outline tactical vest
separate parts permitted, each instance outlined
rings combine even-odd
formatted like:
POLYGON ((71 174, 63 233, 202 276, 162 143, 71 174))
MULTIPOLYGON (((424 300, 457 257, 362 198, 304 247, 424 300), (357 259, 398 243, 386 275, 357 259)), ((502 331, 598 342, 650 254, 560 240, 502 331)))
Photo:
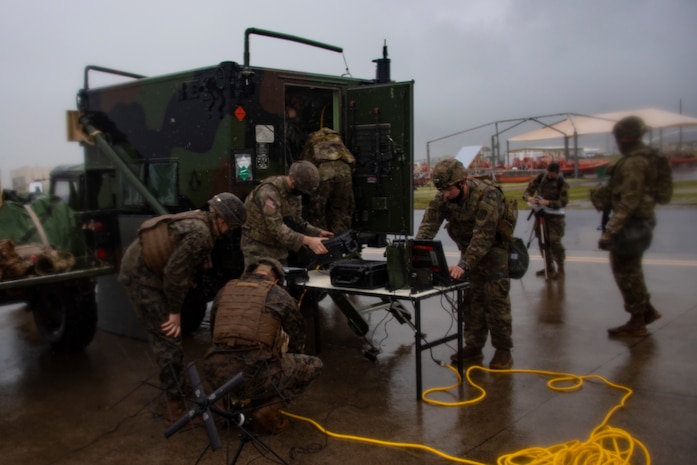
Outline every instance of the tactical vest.
POLYGON ((647 218, 652 217, 656 202, 657 178, 658 174, 650 158, 652 149, 649 147, 641 147, 634 150, 629 154, 624 156, 614 164, 611 174, 612 173, 608 182, 608 187, 610 202, 610 207, 613 209, 627 193, 619 191, 617 187, 618 177, 623 177, 628 175, 626 168, 622 169, 629 159, 633 157, 640 157, 647 161, 647 168, 645 174, 644 190, 641 194, 638 205, 634 212, 634 216, 638 218, 647 218))
POLYGON ((145 264, 151 271, 161 276, 163 273, 168 260, 177 244, 175 238, 170 235, 168 229, 169 224, 176 221, 187 219, 197 219, 204 222, 207 226, 208 220, 206 215, 199 210, 195 210, 174 214, 168 214, 159 216, 146 220, 140 227, 137 232, 142 245, 142 257, 145 264))
POLYGON ((536 180, 538 185, 537 189, 539 194, 545 199, 550 200, 559 200, 561 193, 564 183, 564 178, 560 175, 554 180, 550 180, 546 178, 546 173, 540 173, 536 180))
POLYGON ((461 245, 466 247, 472 236, 476 221, 469 206, 474 205, 478 205, 487 190, 492 188, 498 191, 501 202, 503 207, 501 216, 497 219, 495 245, 502 247, 512 240, 512 235, 517 219, 517 202, 514 201, 506 202, 504 194, 500 187, 488 180, 468 179, 468 197, 465 202, 468 208, 464 209, 454 205, 447 204, 445 218, 451 223, 445 227, 449 230, 459 229, 455 234, 465 238, 461 245), (453 219, 461 227, 452 226, 453 219))
POLYGON ((223 289, 220 294, 214 328, 213 342, 230 346, 262 346, 273 351, 281 328, 280 321, 264 310, 268 293, 274 285, 274 281, 266 280, 253 281, 231 280, 223 289))
POLYGON ((284 196, 283 194, 286 184, 285 176, 276 176, 265 180, 250 193, 248 198, 253 201, 244 203, 247 208, 247 221, 243 227, 252 239, 261 243, 277 247, 280 245, 277 236, 270 231, 266 226, 263 211, 264 206, 260 204, 257 198, 257 193, 261 187, 270 184, 277 190, 281 199, 281 205, 277 205, 281 210, 281 217, 295 219, 299 214, 301 207, 299 201, 291 196, 284 196))

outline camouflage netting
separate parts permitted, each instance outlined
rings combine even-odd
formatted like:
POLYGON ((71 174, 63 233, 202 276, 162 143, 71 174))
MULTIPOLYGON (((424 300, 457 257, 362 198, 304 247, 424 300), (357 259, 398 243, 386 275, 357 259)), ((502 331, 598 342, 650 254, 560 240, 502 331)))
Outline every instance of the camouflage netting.
POLYGON ((7 279, 19 277, 25 273, 31 273, 31 265, 38 261, 45 264, 42 269, 48 272, 58 272, 73 268, 75 261, 74 257, 85 256, 86 250, 83 236, 77 222, 74 211, 65 203, 56 197, 45 196, 28 202, 42 226, 50 247, 43 247, 43 242, 40 234, 22 202, 4 201, 0 209, 0 241, 2 241, 3 259, 7 261, 3 278, 7 279), (26 255, 34 257, 34 262, 28 261, 26 255), (33 253, 23 253, 29 249, 34 249, 33 253), (51 260, 50 264, 44 260, 51 260))

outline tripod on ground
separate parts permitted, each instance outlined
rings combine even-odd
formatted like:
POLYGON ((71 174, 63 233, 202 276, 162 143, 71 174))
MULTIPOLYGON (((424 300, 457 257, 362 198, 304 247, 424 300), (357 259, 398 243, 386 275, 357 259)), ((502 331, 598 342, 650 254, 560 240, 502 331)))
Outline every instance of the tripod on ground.
POLYGON ((547 264, 547 254, 549 253, 547 239, 547 227, 545 219, 545 212, 544 207, 538 205, 534 205, 528 217, 528 222, 533 215, 535 218, 526 247, 529 248, 539 228, 539 238, 538 238, 544 266, 544 276, 547 281, 549 277, 549 272, 547 264))
POLYGON ((195 396, 195 406, 191 409, 165 430, 165 439, 170 437, 197 416, 201 416, 209 439, 210 448, 214 451, 222 446, 212 412, 238 427, 241 431, 240 442, 230 464, 235 464, 239 457, 245 444, 253 442, 276 457, 281 464, 288 465, 286 461, 245 427, 246 418, 243 412, 231 408, 224 410, 215 404, 244 381, 243 373, 238 373, 211 394, 206 395, 194 362, 190 362, 186 368, 195 396))

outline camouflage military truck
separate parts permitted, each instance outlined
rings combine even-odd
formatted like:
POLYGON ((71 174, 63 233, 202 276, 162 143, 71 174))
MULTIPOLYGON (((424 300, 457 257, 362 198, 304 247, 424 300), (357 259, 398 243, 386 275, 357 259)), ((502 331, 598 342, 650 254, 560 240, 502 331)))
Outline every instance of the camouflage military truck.
MULTIPOLYGON (((361 233, 367 245, 382 245, 387 234, 412 234, 413 225, 412 167, 413 163, 413 81, 397 82, 390 81, 390 62, 384 45, 381 58, 373 60, 377 68, 375 80, 257 67, 250 64, 250 35, 261 35, 340 53, 341 48, 290 35, 253 28, 245 30, 244 63, 225 61, 209 67, 153 77, 96 66, 85 67, 84 84, 77 94, 77 110, 68 112, 69 138, 84 147, 84 202, 80 212, 91 217, 98 255, 116 269, 126 246, 134 239, 138 225, 154 215, 207 207, 207 200, 218 192, 231 192, 243 199, 264 177, 286 174, 292 162, 299 159, 306 136, 324 126, 338 131, 356 159, 354 183, 356 206, 352 229, 361 233), (93 88, 89 82, 94 72, 117 77, 122 83, 93 88)), ((214 252, 214 269, 201 288, 194 289, 185 306, 199 315, 187 326, 196 327, 205 312, 205 304, 220 281, 239 275, 242 262, 238 236, 232 236, 214 252)), ((119 333, 130 334, 134 331, 132 319, 124 317, 124 308, 130 308, 114 274, 98 277, 99 324, 119 333)))
POLYGON ((30 194, 22 195, 9 191, 3 192, 3 201, 0 207, 0 222, 3 226, 0 236, 0 305, 19 303, 26 303, 26 309, 32 311, 35 322, 44 340, 57 350, 81 350, 91 342, 95 334, 97 327, 96 277, 113 273, 115 267, 102 261, 94 252, 92 218, 76 211, 81 207, 79 193, 84 177, 80 167, 60 166, 51 171, 50 194, 30 194))

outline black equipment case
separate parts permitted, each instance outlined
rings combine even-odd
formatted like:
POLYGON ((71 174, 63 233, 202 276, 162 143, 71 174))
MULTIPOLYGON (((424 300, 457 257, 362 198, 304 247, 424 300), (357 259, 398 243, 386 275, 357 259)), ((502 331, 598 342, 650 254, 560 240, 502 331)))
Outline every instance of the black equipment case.
POLYGON ((361 246, 359 242, 357 233, 352 230, 348 230, 343 233, 322 242, 329 253, 317 255, 308 248, 301 249, 306 256, 304 260, 307 262, 306 269, 313 269, 320 265, 326 265, 339 260, 352 253, 357 253, 361 251, 361 246))
POLYGON ((285 267, 284 265, 283 269, 285 276, 285 286, 291 287, 292 286, 296 286, 304 284, 309 280, 309 276, 307 271, 305 268, 295 267, 285 267))
POLYGON ((361 289, 372 289, 385 287, 388 282, 387 262, 358 259, 347 260, 336 262, 330 267, 330 281, 333 286, 342 287, 349 287, 361 289))

